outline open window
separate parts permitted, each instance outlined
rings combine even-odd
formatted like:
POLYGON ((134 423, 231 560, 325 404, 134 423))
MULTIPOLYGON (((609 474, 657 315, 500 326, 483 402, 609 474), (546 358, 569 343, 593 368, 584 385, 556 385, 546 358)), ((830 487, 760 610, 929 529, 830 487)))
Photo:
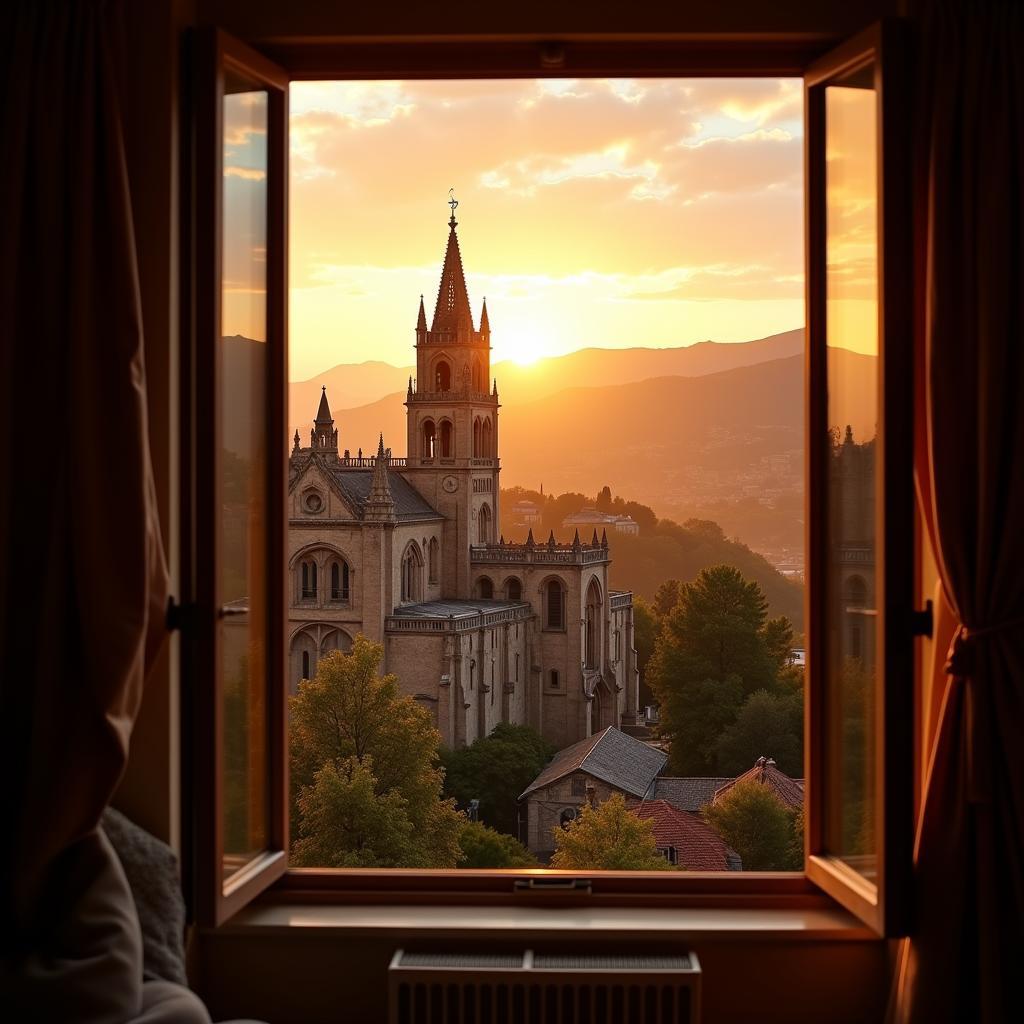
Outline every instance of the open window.
MULTIPOLYGON (((883 26, 850 41, 808 67, 805 81, 807 356, 806 360, 807 538, 806 877, 886 936, 905 930, 913 796, 912 635, 911 268, 905 87, 893 79, 900 58, 894 26, 883 26)), ((197 330, 192 362, 195 414, 189 443, 195 466, 193 575, 196 608, 193 753, 197 916, 218 924, 284 873, 287 866, 286 644, 285 639, 286 348, 287 74, 260 55, 216 32, 200 46, 195 208, 198 243, 195 250, 197 330), (244 350, 235 335, 258 339, 244 350)), ((661 875, 595 881, 595 891, 623 893, 709 891, 709 879, 661 875)), ((541 630, 573 634, 565 586, 553 577, 538 588, 541 630)), ((807 881, 794 878, 712 879, 735 894, 807 894, 807 881)), ((410 436, 426 456, 469 457, 454 444, 449 422, 428 422, 410 436)), ((402 601, 422 601, 422 554, 413 542, 399 568, 402 601)), ((496 426, 477 417, 468 428, 473 458, 495 458, 496 426)), ((560 699, 571 689, 569 675, 525 663, 523 674, 560 699)), ((628 42, 602 51, 603 70, 642 76, 628 42)), ((499 528, 497 504, 480 508, 476 540, 487 546, 499 528)), ((588 665, 598 666, 603 633, 585 617, 588 665)), ((460 883, 435 874, 416 884, 450 895, 460 883)), ((509 880, 496 875, 493 886, 475 879, 476 892, 508 893, 509 880)), ((431 383, 440 393, 453 386, 447 362, 431 383)), ((429 582, 440 579, 433 539, 427 549, 429 582)), ((475 399, 487 390, 476 365, 471 378, 475 399)), ((477 662, 455 684, 473 689, 477 662)), ((320 884, 312 873, 289 878, 295 886, 320 884)), ((520 580, 509 581, 508 601, 523 597, 520 580)), ((682 46, 678 75, 690 72, 682 46)), ((374 889, 387 890, 390 881, 375 876, 374 889)), ((713 73, 706 56, 693 69, 713 73)), ((343 892, 347 883, 335 877, 329 888, 343 892)), ((613 662, 621 655, 616 629, 613 662)))
POLYGON ((884 24, 854 38, 813 64, 806 76, 807 506, 808 587, 806 848, 808 877, 883 935, 903 934, 906 927, 913 814, 913 516, 911 259, 906 96, 898 25, 884 24))
MULTIPOLYGON (((284 555, 286 460, 285 448, 286 302, 287 76, 260 55, 217 31, 196 37, 197 97, 195 135, 195 331, 185 375, 191 389, 184 448, 192 467, 189 500, 193 549, 185 577, 190 581, 193 630, 188 690, 192 701, 192 892, 195 918, 202 924, 219 924, 280 876, 287 866, 286 653, 284 631, 287 586, 284 555)), ((316 563, 303 564, 303 590, 317 591, 316 563)))

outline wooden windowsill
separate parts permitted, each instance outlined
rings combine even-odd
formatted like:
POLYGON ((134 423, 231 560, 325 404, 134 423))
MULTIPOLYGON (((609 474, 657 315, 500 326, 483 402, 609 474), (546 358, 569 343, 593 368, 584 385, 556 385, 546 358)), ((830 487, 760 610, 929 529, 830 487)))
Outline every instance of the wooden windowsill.
POLYGON ((257 903, 245 908, 218 929, 219 934, 293 935, 310 931, 333 931, 348 938, 393 934, 404 939, 442 937, 451 939, 498 940, 510 938, 527 941, 568 933, 596 940, 622 938, 653 941, 686 938, 692 941, 851 942, 879 942, 878 936, 841 907, 780 909, 720 908, 656 909, 652 908, 586 908, 515 906, 320 905, 281 902, 257 903))

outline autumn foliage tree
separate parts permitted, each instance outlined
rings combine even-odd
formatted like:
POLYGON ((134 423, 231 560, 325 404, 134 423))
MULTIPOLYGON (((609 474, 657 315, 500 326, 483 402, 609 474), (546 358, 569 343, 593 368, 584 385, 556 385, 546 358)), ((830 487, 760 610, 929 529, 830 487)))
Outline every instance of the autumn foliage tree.
POLYGON ((555 850, 550 863, 551 868, 589 870, 669 870, 669 864, 656 848, 653 821, 640 819, 627 808, 623 796, 614 794, 595 808, 585 804, 579 817, 564 828, 556 826, 553 830, 555 850))
POLYGON ((738 783, 719 799, 702 810, 702 817, 721 838, 740 855, 744 871, 800 870, 803 866, 802 845, 803 816, 792 810, 766 786, 752 779, 738 783))
POLYGON ((438 763, 439 736, 426 711, 411 698, 400 694, 395 675, 379 675, 383 647, 359 635, 350 653, 333 652, 320 659, 314 680, 304 680, 290 703, 290 739, 293 836, 292 859, 299 866, 338 867, 454 867, 462 855, 459 839, 465 820, 450 801, 441 799, 443 773, 438 763))

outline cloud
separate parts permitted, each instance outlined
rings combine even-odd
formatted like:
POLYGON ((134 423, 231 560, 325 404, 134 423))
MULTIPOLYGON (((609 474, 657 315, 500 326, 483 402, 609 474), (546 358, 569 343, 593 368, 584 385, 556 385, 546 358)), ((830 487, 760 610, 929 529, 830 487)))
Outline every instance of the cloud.
POLYGON ((238 166, 225 166, 223 174, 227 177, 232 177, 255 181, 261 181, 266 179, 266 172, 262 169, 238 166))

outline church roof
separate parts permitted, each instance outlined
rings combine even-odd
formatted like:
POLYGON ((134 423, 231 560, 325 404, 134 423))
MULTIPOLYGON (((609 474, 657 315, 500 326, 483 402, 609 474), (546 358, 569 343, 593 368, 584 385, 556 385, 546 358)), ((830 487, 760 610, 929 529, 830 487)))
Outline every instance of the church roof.
POLYGON ((521 795, 520 799, 577 771, 582 771, 629 795, 642 798, 648 793, 653 782, 667 762, 667 754, 613 727, 608 728, 558 752, 547 766, 521 795))
POLYGON ((742 782, 753 781, 766 786, 778 799, 792 809, 802 808, 804 800, 804 788, 802 780, 795 780, 779 770, 774 760, 770 758, 760 757, 752 768, 734 780, 730 780, 718 789, 713 796, 716 803, 736 785, 742 782))
MULTIPOLYGON (((394 503, 396 520, 401 521, 434 520, 443 518, 398 472, 393 471, 388 474, 388 481, 391 497, 394 503)), ((370 497, 373 484, 374 469, 346 469, 329 470, 332 479, 348 503, 359 517, 363 519, 370 497)))
POLYGON ((431 331, 473 331, 473 321, 464 274, 454 216, 450 222, 450 230, 431 331))

